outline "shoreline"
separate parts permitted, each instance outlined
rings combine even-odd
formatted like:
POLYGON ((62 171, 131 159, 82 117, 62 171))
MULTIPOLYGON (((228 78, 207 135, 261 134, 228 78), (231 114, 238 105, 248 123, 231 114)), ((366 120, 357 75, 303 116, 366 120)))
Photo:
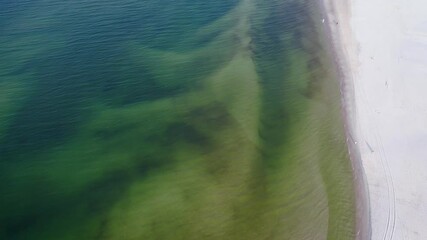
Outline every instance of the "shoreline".
POLYGON ((371 239, 370 209, 368 185, 360 152, 354 140, 355 133, 354 132, 354 117, 355 96, 353 82, 353 77, 351 73, 351 65, 349 55, 344 46, 349 45, 346 41, 350 40, 345 37, 343 32, 339 28, 345 21, 344 17, 350 16, 341 16, 336 12, 341 10, 344 5, 350 5, 350 3, 337 2, 333 0, 323 0, 320 5, 324 21, 324 29, 326 33, 328 47, 331 51, 332 59, 335 67, 335 71, 339 81, 341 96, 341 110, 349 156, 351 162, 353 177, 353 184, 355 195, 355 239, 360 240, 371 239))
POLYGON ((424 225, 427 221, 427 167, 425 148, 427 144, 427 103, 425 96, 427 70, 427 2, 420 0, 377 0, 370 2, 355 0, 346 3, 336 0, 323 0, 323 5, 327 28, 341 84, 343 111, 350 155, 352 161, 357 204, 356 239, 427 239, 427 230, 424 225))

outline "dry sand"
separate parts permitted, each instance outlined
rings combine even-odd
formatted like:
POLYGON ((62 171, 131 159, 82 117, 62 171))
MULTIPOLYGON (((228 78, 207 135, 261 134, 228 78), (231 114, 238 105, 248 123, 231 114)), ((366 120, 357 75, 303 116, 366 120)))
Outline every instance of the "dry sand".
MULTIPOLYGON (((370 227, 367 231, 372 235, 371 240, 399 239, 423 240, 427 239, 427 0, 353 0, 349 1, 337 0, 325 0, 327 16, 325 24, 329 23, 333 41, 339 58, 343 85, 342 89, 347 117, 350 150, 354 147, 356 157, 359 153, 366 178, 370 211, 370 227)), ((364 179, 363 170, 354 176, 364 179)), ((364 224, 359 220, 359 228, 364 224)), ((362 203, 365 196, 360 196, 362 203)), ((358 193, 363 195, 363 189, 358 193)))

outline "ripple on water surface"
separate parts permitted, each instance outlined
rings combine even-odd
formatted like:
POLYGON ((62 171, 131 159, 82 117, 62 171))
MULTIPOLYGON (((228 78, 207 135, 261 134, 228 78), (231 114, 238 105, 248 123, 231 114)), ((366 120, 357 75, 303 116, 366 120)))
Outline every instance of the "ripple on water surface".
POLYGON ((327 57, 322 47, 320 33, 312 19, 316 14, 313 3, 307 1, 205 0, 87 1, 49 1, 4 1, 0 10, 0 180, 0 238, 11 239, 303 239, 336 239, 351 238, 353 234, 353 208, 351 175, 339 117, 339 91, 330 73, 327 57))

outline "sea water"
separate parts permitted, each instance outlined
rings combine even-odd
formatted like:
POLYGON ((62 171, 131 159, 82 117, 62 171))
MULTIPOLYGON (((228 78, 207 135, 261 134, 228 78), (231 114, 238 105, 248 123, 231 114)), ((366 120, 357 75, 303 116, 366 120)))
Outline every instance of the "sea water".
POLYGON ((10 1, 0 1, 0 239, 305 239, 351 239, 354 234, 354 205, 350 166, 345 145, 339 106, 339 88, 322 41, 322 29, 314 1, 296 0, 121 0, 60 1, 56 0, 10 1))

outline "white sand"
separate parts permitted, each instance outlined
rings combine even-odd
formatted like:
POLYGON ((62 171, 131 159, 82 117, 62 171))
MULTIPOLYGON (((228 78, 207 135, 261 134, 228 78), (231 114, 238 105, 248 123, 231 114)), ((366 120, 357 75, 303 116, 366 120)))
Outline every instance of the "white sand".
POLYGON ((353 135, 353 139, 360 153, 368 185, 371 222, 372 239, 427 240, 427 0, 352 0, 346 3, 342 0, 325 0, 334 39, 342 60, 343 81, 349 83, 343 90, 347 104, 346 111, 350 116, 349 128, 353 135))

